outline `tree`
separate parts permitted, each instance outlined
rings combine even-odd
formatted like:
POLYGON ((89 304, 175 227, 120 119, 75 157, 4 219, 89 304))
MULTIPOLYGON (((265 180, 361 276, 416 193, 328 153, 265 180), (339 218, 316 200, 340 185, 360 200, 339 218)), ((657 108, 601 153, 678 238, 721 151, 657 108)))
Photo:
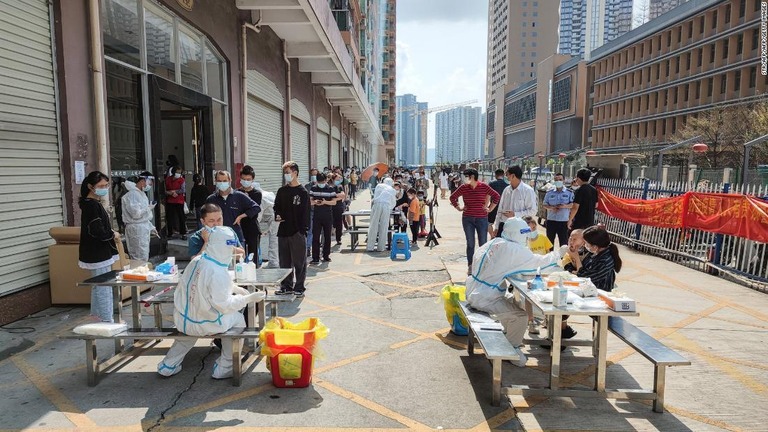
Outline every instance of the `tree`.
POLYGON ((648 0, 637 0, 635 11, 636 12, 633 17, 632 28, 636 28, 644 24, 649 21, 649 11, 650 9, 648 0))

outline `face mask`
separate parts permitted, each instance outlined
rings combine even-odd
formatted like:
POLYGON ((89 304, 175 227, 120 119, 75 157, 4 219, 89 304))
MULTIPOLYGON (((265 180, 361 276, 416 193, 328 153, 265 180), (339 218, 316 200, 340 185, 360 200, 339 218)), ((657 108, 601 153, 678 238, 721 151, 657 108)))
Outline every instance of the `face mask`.
POLYGON ((174 176, 174 178, 178 179, 181 178, 181 174, 179 173, 175 173, 174 176))
POLYGON ((148 185, 147 185, 143 187, 143 191, 145 192, 149 192, 152 188, 152 186, 148 185))
POLYGON ((334 182, 336 186, 337 186, 341 185, 342 181, 341 180, 337 180, 334 182))
POLYGON ((221 192, 228 190, 230 187, 230 183, 228 182, 216 182, 216 185, 219 191, 223 191, 221 192))
POLYGON ((505 184, 510 184, 510 180, 507 178, 502 179, 504 180, 505 184))
POLYGON ((253 181, 243 180, 241 180, 241 184, 244 188, 248 188, 252 187, 253 183, 253 181))
POLYGON ((284 180, 287 182, 291 182, 293 177, 291 173, 284 173, 284 180))
POLYGON ((214 232, 216 227, 214 226, 208 227, 210 226, 204 226, 203 228, 210 233, 212 233, 214 232))
POLYGON ((106 196, 108 194, 109 190, 108 188, 97 188, 93 190, 96 196, 102 197, 106 196))
POLYGON ((564 181, 555 181, 554 183, 555 187, 559 189, 563 188, 564 183, 562 182, 564 181))
POLYGON ((310 176, 311 182, 316 182, 317 180, 316 175, 312 175, 311 178, 310 176))
POLYGON ((319 183, 316 185, 320 188, 324 188, 326 187, 326 183, 319 183))
POLYGON ((528 233, 528 237, 533 240, 537 238, 538 236, 538 232, 536 231, 532 231, 528 233))
POLYGON ((578 190, 580 186, 576 185, 578 186, 572 186, 572 191, 574 191, 578 190))

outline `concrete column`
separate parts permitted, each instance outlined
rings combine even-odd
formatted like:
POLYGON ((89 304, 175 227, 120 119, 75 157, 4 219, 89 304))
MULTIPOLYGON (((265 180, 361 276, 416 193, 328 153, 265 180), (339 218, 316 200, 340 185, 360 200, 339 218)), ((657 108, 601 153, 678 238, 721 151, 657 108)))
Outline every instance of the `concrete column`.
POLYGON ((661 184, 664 185, 667 183, 669 168, 671 167, 668 165, 663 165, 662 168, 662 175, 661 184))
POLYGON ((689 184, 693 184, 695 180, 697 165, 691 163, 688 167, 688 182, 689 184))
POLYGON ((645 171, 647 167, 648 166, 642 165, 644 166, 641 166, 640 176, 638 177, 645 178, 645 171))
POLYGON ((730 183, 730 178, 732 170, 731 168, 724 168, 723 173, 723 184, 730 183))

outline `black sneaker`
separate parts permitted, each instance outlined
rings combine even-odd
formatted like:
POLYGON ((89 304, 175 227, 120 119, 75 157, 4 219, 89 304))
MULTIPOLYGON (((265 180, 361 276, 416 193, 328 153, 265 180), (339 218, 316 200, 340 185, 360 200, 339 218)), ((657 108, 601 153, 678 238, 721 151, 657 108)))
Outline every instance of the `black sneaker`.
POLYGON ((312 265, 319 265, 320 263, 320 261, 316 260, 313 259, 309 264, 312 265))
POLYGON ((293 290, 289 290, 281 289, 274 292, 275 295, 288 295, 293 294, 293 290))
POLYGON ((342 242, 341 241, 337 241, 336 244, 337 246, 341 246, 342 244, 342 242))
POLYGON ((325 262, 330 262, 332 261, 330 257, 325 257, 327 258, 323 258, 322 261, 325 262))
POLYGON ((570 339, 576 336, 578 334, 577 333, 571 326, 567 325, 566 327, 561 330, 561 338, 564 339, 570 339))
POLYGON ((293 292, 293 293, 297 299, 304 298, 305 296, 305 292, 303 291, 299 292, 293 292))
POLYGON ((181 240, 187 240, 187 236, 185 235, 181 235, 181 240))

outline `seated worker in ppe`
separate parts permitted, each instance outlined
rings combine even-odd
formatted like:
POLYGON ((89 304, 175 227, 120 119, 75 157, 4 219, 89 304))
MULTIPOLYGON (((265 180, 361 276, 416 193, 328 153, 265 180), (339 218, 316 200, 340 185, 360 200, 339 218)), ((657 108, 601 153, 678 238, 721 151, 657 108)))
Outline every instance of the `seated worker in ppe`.
MULTIPOLYGON (((245 321, 241 310, 249 303, 264 297, 264 292, 247 293, 248 291, 235 285, 228 271, 228 266, 235 248, 237 236, 230 227, 215 227, 210 229, 207 245, 203 253, 191 261, 181 276, 174 295, 174 321, 177 329, 187 335, 205 337, 225 332, 236 327, 245 327, 245 321)), ((158 365, 158 374, 165 376, 171 376, 180 372, 182 368, 181 364, 185 356, 196 343, 196 339, 176 339, 165 357, 158 365)), ((221 354, 214 365, 212 377, 217 380, 232 377, 232 339, 223 339, 221 354)))
POLYGON ((475 309, 486 312, 503 325, 507 338, 516 349, 520 357, 518 362, 514 363, 517 367, 524 367, 527 359, 520 347, 528 324, 529 314, 512 301, 505 298, 505 290, 503 282, 505 278, 520 278, 522 274, 534 274, 538 269, 556 266, 567 248, 566 246, 557 251, 542 255, 536 255, 527 247, 526 242, 531 229, 522 219, 515 217, 508 219, 505 223, 501 237, 497 237, 481 246, 475 252, 472 267, 473 271, 466 281, 466 292, 469 305, 475 309))
MULTIPOLYGON (((188 238, 188 247, 189 255, 193 258, 198 256, 204 250, 210 229, 216 227, 223 226, 223 214, 220 207, 215 204, 204 204, 200 209, 201 221, 203 227, 188 238)), ((245 252, 239 241, 235 250, 235 254, 243 255, 245 252)))

